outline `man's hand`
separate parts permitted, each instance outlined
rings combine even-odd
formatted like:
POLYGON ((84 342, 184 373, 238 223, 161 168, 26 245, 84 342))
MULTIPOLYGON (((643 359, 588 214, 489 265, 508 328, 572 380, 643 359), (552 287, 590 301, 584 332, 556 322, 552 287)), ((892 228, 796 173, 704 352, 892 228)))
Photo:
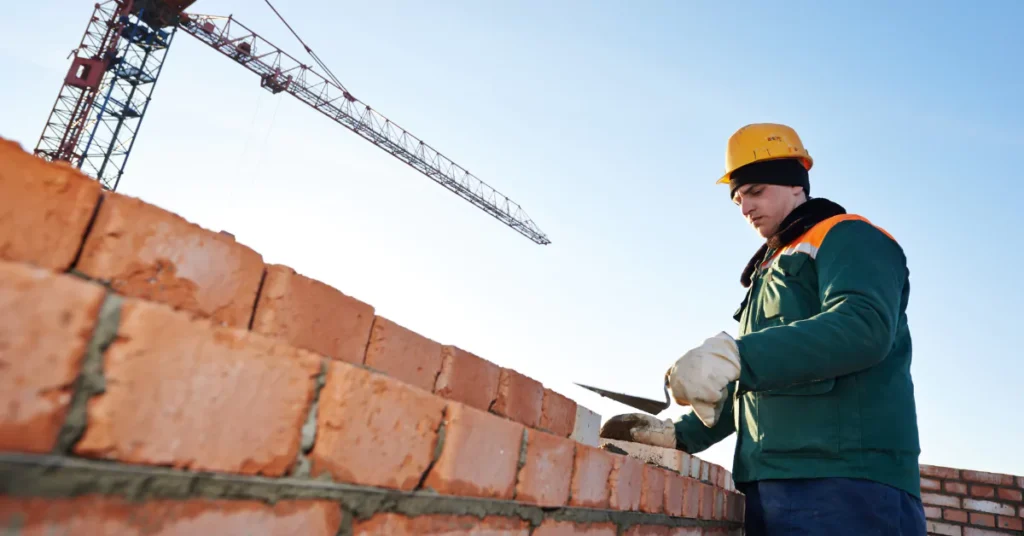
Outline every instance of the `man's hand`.
POLYGON ((740 361, 738 347, 735 340, 724 331, 708 339, 701 345, 685 353, 668 371, 666 377, 674 400, 681 405, 690 405, 697 416, 706 427, 711 428, 720 417, 727 393, 728 384, 737 380, 740 374, 740 361))
POLYGON ((671 419, 660 420, 650 415, 639 413, 617 415, 609 419, 602 427, 600 431, 600 437, 641 443, 666 448, 676 448, 675 429, 671 419))

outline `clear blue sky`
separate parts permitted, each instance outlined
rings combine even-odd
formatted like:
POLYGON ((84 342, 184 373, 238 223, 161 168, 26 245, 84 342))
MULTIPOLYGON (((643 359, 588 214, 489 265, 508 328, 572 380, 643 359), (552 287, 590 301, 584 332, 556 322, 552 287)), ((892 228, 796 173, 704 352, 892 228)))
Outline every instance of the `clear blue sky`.
MULTIPOLYGON (((255 76, 182 32, 177 38, 119 191, 165 207, 213 230, 226 229, 274 263, 283 263, 375 305, 379 313, 445 343, 454 343, 529 375, 607 416, 629 409, 575 388, 573 380, 658 397, 663 372, 681 353, 720 330, 737 331, 731 316, 743 295, 738 275, 759 241, 718 184, 727 136, 744 123, 780 120, 796 127, 815 158, 811 190, 868 217, 897 236, 909 256, 913 291, 909 311, 924 463, 1024 474, 1020 345, 1013 339, 1021 306, 1020 155, 1024 154, 1024 45, 1019 26, 1024 10, 1020 2, 791 2, 780 8, 751 3, 732 8, 711 2, 535 2, 315 2, 281 2, 278 7, 353 93, 521 204, 554 244, 537 246, 392 157, 290 97, 262 91, 255 76)), ((92 1, 13 2, 0 20, 1 135, 33 148, 92 9, 92 1)), ((261 1, 198 0, 193 12, 232 15, 301 58, 302 49, 261 1)), ((702 455, 730 468, 732 437, 702 455)))

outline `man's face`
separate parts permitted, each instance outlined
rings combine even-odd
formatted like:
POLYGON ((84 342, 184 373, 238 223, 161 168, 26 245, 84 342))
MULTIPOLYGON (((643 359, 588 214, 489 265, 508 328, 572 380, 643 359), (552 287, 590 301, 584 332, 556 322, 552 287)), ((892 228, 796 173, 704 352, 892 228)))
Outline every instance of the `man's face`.
POLYGON ((802 188, 797 186, 786 186, 759 184, 746 184, 737 190, 733 199, 734 203, 739 206, 744 217, 747 221, 758 233, 761 237, 766 239, 771 236, 777 231, 780 224, 793 209, 806 199, 802 188))

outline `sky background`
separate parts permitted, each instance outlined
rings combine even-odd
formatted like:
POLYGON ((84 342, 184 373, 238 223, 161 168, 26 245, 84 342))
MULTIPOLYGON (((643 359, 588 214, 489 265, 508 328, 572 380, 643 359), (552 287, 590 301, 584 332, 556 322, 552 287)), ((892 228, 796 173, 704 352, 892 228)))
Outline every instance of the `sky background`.
MULTIPOLYGON (((737 332, 731 316, 744 295, 738 275, 760 240, 716 181, 723 169, 726 138, 742 124, 774 120, 795 126, 815 160, 811 194, 832 199, 894 233, 909 255, 912 291, 909 309, 923 462, 1024 475, 1020 344, 1012 337, 1021 305, 1020 157, 1024 152, 1024 43, 1020 31, 1024 2, 960 2, 789 2, 784 8, 755 3, 673 2, 347 2, 279 0, 277 7, 352 93, 519 203, 554 243, 539 246, 288 94, 270 95, 251 73, 185 33, 178 33, 119 189, 214 230, 227 230, 271 263, 282 263, 374 305, 378 313, 441 342, 454 344, 530 376, 605 416, 632 410, 573 386, 580 382, 657 398, 664 372, 682 353, 719 331, 737 332)), ((11 2, 0 21, 0 135, 33 149, 93 8, 90 1, 11 2)), ((302 60, 304 51, 262 1, 199 0, 190 11, 233 16, 302 60)), ((734 435, 700 455, 731 468, 734 435)), ((663 415, 675 418, 686 409, 675 406, 663 415)))

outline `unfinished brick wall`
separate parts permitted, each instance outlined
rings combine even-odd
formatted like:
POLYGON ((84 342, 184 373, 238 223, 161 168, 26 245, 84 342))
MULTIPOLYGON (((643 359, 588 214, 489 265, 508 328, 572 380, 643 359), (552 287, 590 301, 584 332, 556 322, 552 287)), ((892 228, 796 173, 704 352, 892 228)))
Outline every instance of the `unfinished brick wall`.
POLYGON ((263 257, 228 234, 214 232, 140 200, 100 190, 99 184, 63 164, 46 163, 0 138, 0 440, 0 526, 9 534, 45 534, 65 531, 84 534, 341 534, 704 535, 738 533, 744 505, 725 469, 684 454, 674 459, 643 459, 596 440, 600 417, 533 379, 452 344, 435 341, 380 315, 370 304, 263 257))
POLYGON ((1018 476, 921 464, 921 476, 922 500, 925 506, 929 534, 948 536, 987 536, 1024 535, 1024 476, 1018 476))

